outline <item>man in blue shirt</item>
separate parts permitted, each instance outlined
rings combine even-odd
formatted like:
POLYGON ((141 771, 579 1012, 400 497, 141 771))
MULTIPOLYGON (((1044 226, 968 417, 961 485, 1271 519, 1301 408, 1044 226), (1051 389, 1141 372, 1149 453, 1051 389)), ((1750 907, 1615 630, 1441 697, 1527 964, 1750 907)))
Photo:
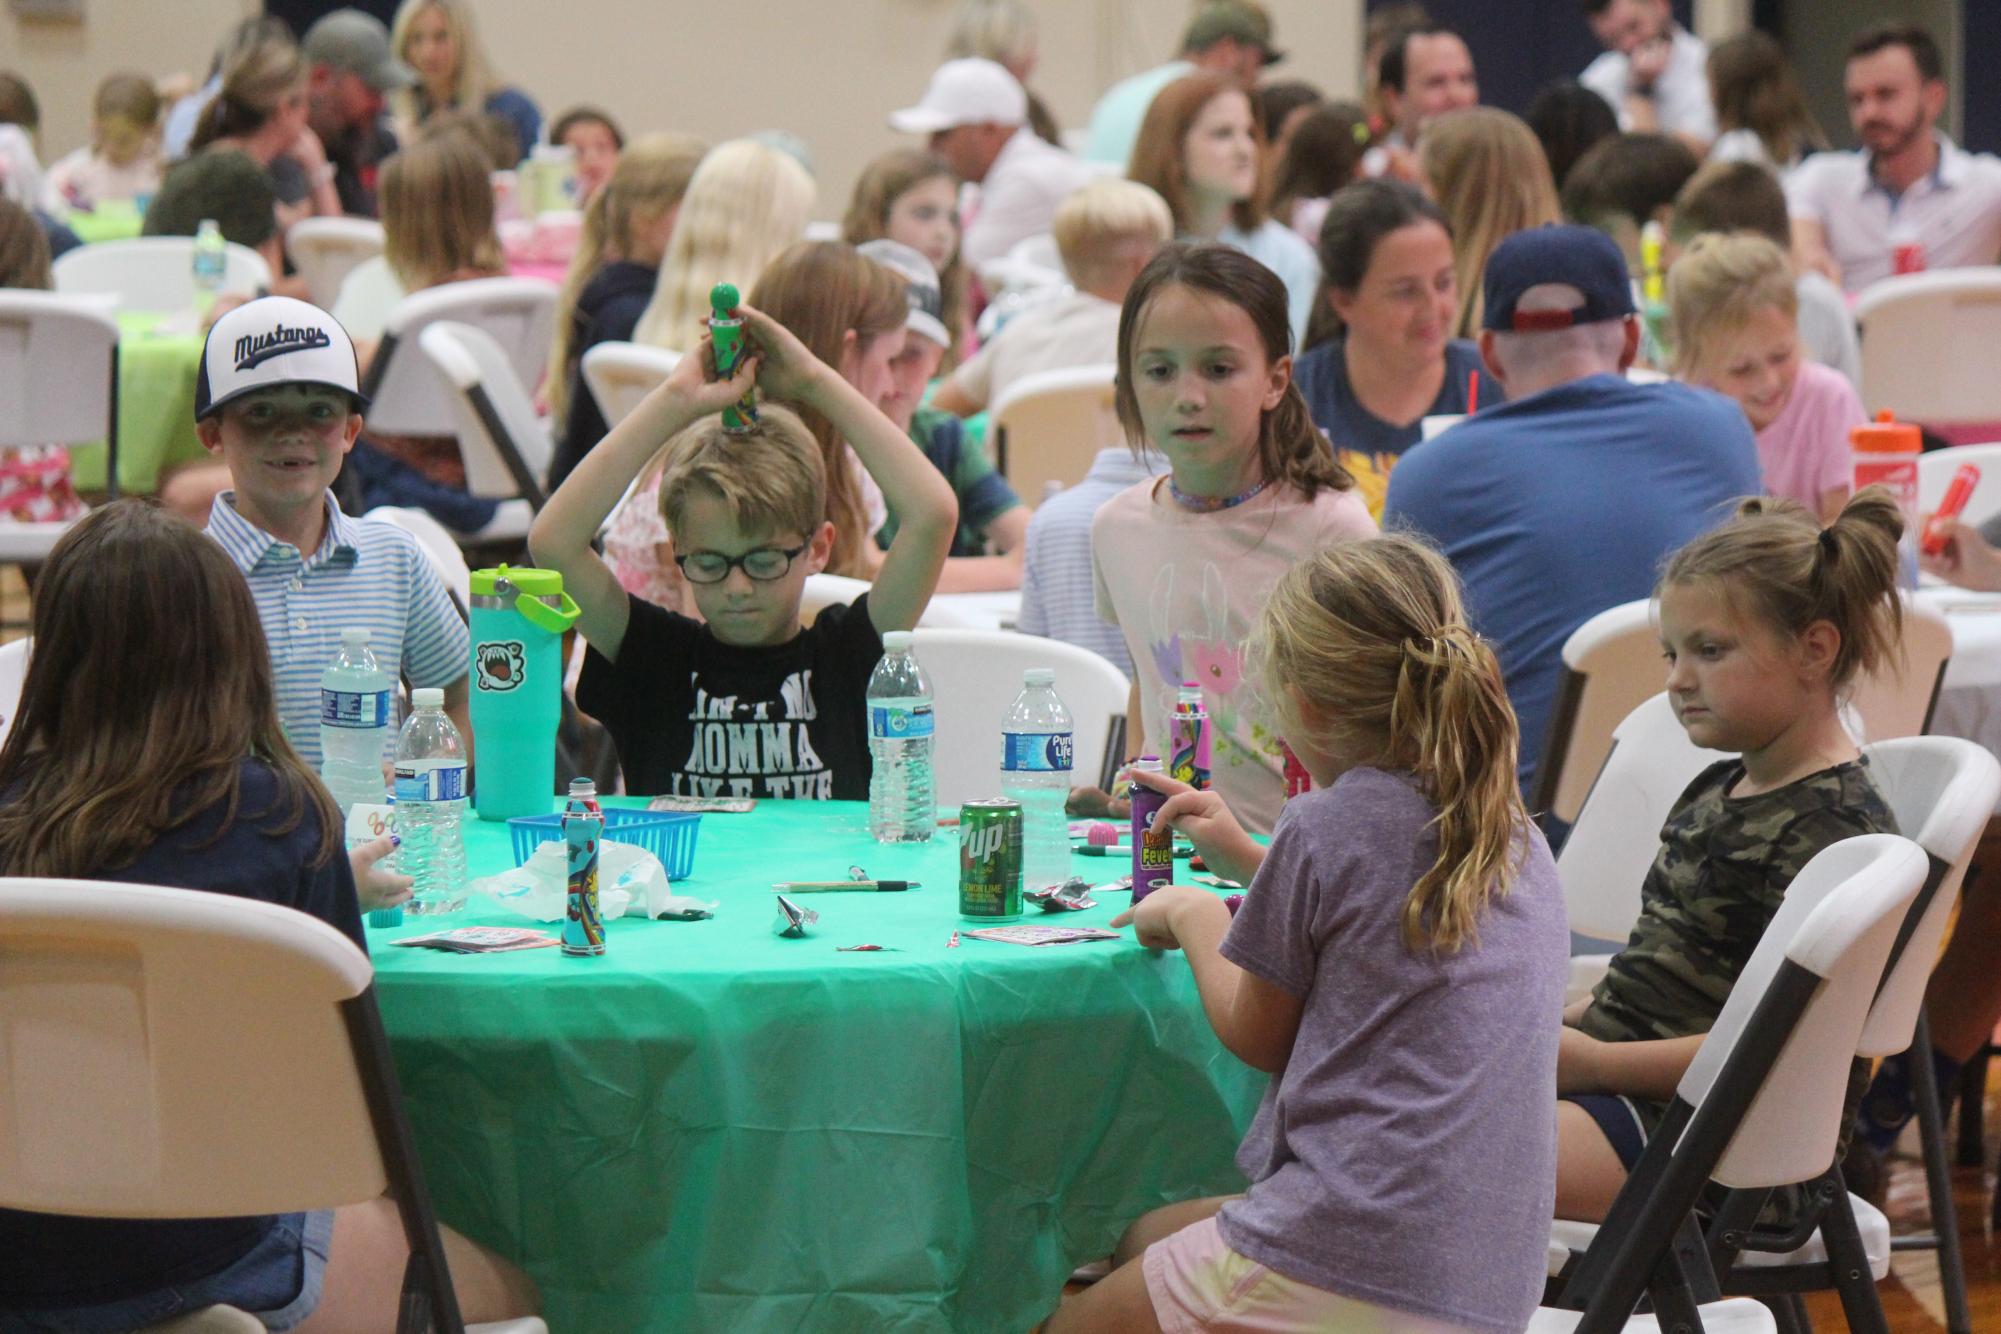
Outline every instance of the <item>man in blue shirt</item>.
POLYGON ((1755 441, 1741 410, 1722 395, 1674 383, 1632 384, 1622 374, 1634 359, 1640 332, 1623 257, 1609 237, 1589 227, 1551 226, 1512 235, 1495 250, 1485 271, 1482 358, 1510 398, 1405 453, 1389 481, 1383 526, 1415 530, 1437 543, 1460 572, 1474 626, 1495 644, 1521 728, 1519 775, 1526 791, 1545 744, 1565 640, 1584 620, 1609 607, 1651 595, 1663 557, 1729 515, 1732 500, 1761 492, 1755 441))

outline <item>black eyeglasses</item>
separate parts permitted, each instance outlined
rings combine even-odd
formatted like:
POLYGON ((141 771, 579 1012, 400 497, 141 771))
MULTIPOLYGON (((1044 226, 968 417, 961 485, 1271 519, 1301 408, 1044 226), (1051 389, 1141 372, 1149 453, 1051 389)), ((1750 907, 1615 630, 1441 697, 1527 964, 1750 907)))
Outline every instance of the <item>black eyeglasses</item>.
POLYGON ((752 581, 769 582, 784 577, 795 558, 807 549, 806 543, 789 548, 760 547, 735 557, 728 557, 716 552, 700 551, 675 557, 675 562, 689 581, 699 584, 717 584, 727 579, 731 570, 740 567, 752 581))

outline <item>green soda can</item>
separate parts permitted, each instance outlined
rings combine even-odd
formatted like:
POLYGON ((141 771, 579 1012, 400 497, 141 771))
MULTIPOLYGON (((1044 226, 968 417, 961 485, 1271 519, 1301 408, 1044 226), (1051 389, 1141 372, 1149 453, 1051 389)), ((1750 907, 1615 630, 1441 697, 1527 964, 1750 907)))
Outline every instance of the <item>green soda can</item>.
MULTIPOLYGON (((740 294, 733 284, 719 283, 712 288, 710 295, 712 314, 708 321, 717 374, 723 380, 732 376, 746 353, 743 335, 743 320, 731 314, 739 304, 740 294)), ((724 430, 731 433, 748 432, 757 418, 754 390, 747 392, 738 403, 724 410, 723 417, 724 430)))
POLYGON ((985 923, 1017 921, 1023 914, 1023 814, 1020 802, 1004 799, 989 799, 966 802, 960 812, 960 869, 959 892, 961 917, 985 923))

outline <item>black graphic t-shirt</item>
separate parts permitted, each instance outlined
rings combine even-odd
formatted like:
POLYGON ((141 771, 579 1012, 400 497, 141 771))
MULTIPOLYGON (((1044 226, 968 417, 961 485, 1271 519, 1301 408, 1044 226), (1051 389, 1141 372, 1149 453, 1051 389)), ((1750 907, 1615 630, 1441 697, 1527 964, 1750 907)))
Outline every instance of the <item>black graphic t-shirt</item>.
POLYGON ((867 800, 871 770, 865 701, 868 680, 882 653, 881 638, 869 618, 866 593, 851 605, 825 608, 812 626, 781 646, 743 648, 720 643, 705 624, 630 596, 628 628, 615 663, 591 648, 577 687, 577 706, 604 724, 616 744, 628 792, 634 795, 738 796, 770 799, 867 800))

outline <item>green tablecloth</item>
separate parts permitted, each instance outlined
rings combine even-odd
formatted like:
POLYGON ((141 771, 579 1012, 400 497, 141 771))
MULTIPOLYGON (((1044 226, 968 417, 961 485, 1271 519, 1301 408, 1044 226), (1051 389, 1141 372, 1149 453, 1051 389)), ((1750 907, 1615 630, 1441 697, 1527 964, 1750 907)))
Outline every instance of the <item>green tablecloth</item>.
POLYGON ((139 238, 143 230, 143 211, 130 201, 113 201, 102 204, 93 212, 71 212, 62 220, 85 243, 139 238))
MULTIPOLYGON (((207 457, 194 432, 193 408, 202 342, 200 333, 161 332, 158 327, 167 317, 159 313, 122 312, 117 317, 121 328, 119 378, 120 483, 128 493, 153 493, 161 470, 179 461, 207 457)), ((102 490, 106 476, 105 449, 101 444, 72 447, 73 480, 81 490, 102 490)))
MULTIPOLYGON (((1266 1081, 1221 1049, 1203 1017, 1186 961, 1121 940, 1035 948, 976 940, 947 948, 956 917, 957 843, 950 829, 929 845, 888 849, 869 842, 862 804, 766 802, 748 816, 705 816, 687 893, 722 902, 716 919, 699 923, 611 922, 603 959, 565 959, 555 948, 475 957, 385 947, 386 939, 446 924, 521 921, 487 909, 371 933, 379 995, 432 1192, 443 1218, 523 1263, 543 1288, 552 1331, 694 1330, 1023 1331, 1049 1310, 1075 1264, 1106 1254, 1127 1222, 1159 1203, 1242 1188, 1231 1157, 1266 1081), (915 876, 924 888, 904 894, 819 894, 804 899, 823 914, 816 935, 797 941, 772 935, 772 880, 842 878, 856 861, 880 877, 915 876), (879 943, 897 952, 838 953, 837 945, 879 943)), ((511 865, 504 826, 469 823, 468 849, 475 876, 511 865)), ((1127 900, 1108 892, 1100 908, 1061 919, 1103 925, 1127 900)), ((1124 869, 1117 860, 1077 857, 1078 871, 1102 882, 1124 869)))

